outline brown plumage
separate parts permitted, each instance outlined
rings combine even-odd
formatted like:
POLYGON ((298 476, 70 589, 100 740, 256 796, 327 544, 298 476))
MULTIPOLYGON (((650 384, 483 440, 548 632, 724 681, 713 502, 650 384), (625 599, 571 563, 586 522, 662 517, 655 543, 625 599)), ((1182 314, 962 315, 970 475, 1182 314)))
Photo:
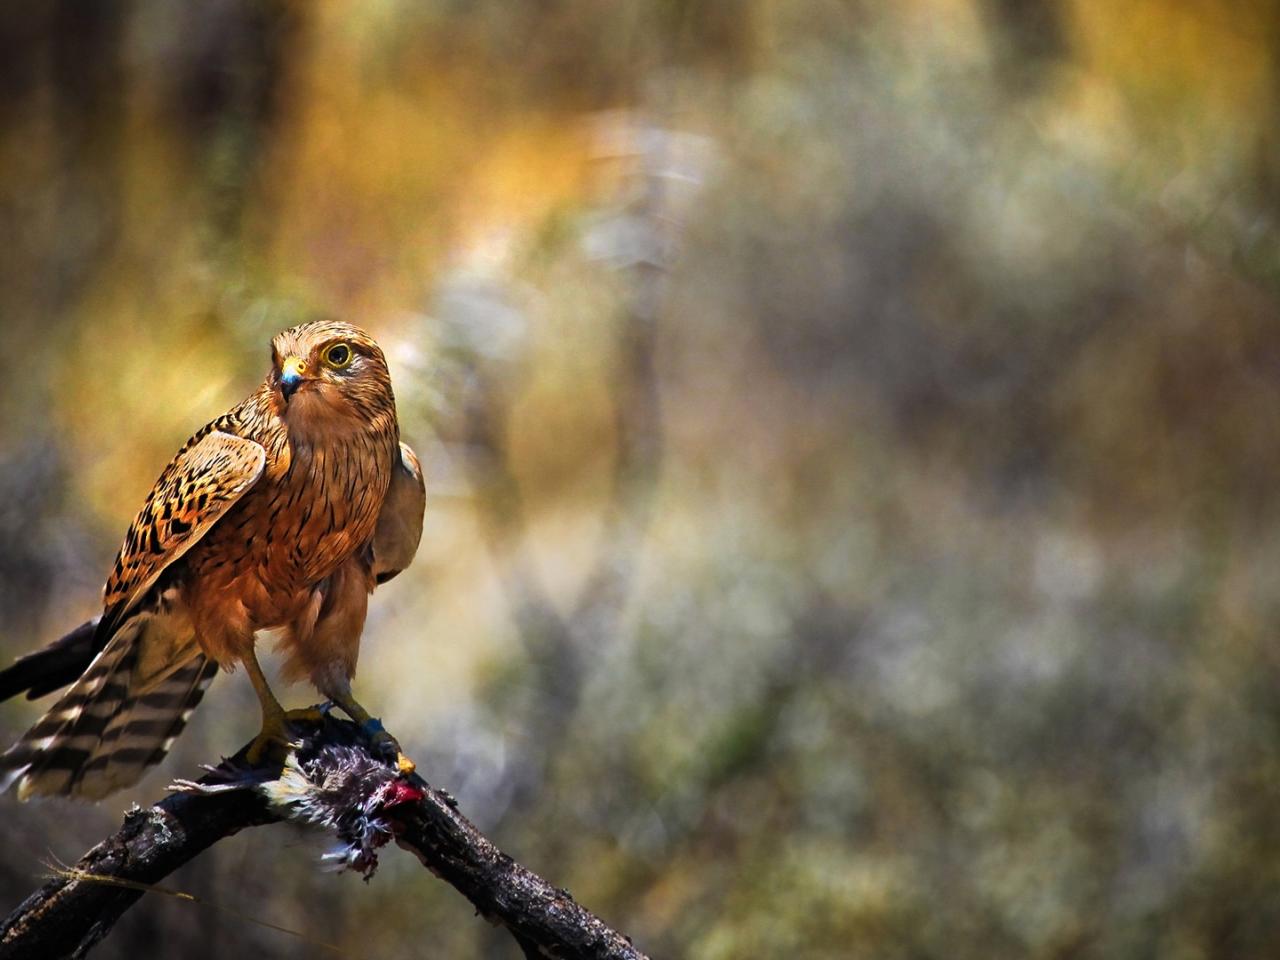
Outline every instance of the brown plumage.
POLYGON ((420 537, 425 493, 418 459, 400 440, 393 394, 384 355, 361 329, 340 321, 320 321, 286 330, 274 338, 272 371, 253 395, 193 435, 161 475, 130 528, 105 588, 102 617, 0 673, 0 699, 26 690, 31 698, 73 683, 38 723, 0 759, 0 788, 17 783, 20 796, 58 793, 96 798, 133 783, 168 751, 217 669, 243 663, 263 707, 263 730, 255 744, 254 758, 285 738, 285 715, 263 678, 254 650, 258 631, 278 630, 289 678, 310 677, 317 689, 359 722, 376 724, 350 693, 369 593, 411 561, 420 537))

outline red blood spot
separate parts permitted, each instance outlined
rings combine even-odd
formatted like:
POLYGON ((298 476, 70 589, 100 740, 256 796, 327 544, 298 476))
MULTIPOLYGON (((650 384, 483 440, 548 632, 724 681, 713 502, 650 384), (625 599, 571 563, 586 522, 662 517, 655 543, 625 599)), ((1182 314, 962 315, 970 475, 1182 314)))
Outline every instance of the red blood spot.
POLYGON ((424 791, 408 781, 397 779, 391 783, 389 794, 384 806, 392 807, 407 803, 417 803, 425 797, 424 791))

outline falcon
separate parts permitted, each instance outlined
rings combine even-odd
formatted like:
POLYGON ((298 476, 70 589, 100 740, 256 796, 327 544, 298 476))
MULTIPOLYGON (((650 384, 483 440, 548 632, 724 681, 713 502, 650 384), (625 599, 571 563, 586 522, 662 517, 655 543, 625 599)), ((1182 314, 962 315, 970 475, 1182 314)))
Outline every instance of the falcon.
POLYGON ((406 773, 414 768, 396 742, 351 694, 369 593, 409 565, 422 533, 425 487, 419 460, 401 438, 385 354, 366 332, 346 322, 325 319, 284 330, 272 340, 272 370, 248 398, 198 431, 165 468, 130 527, 104 589, 103 613, 61 639, 0 671, 0 701, 24 692, 31 699, 68 687, 38 722, 0 758, 0 791, 16 786, 19 796, 64 795, 96 799, 131 785, 165 756, 219 669, 243 665, 261 706, 263 726, 247 752, 251 764, 283 755, 292 720, 317 717, 317 708, 286 712, 269 687, 254 651, 259 633, 273 630, 284 656, 283 673, 289 681, 308 677, 323 697, 361 724, 406 773))

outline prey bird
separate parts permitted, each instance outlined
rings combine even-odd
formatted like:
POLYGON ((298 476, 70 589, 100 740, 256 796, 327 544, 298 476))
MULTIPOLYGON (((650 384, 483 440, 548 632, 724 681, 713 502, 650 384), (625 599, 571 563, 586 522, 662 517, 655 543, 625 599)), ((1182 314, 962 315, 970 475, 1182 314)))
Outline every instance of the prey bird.
POLYGON ((242 664, 261 704, 262 726, 247 755, 251 764, 278 756, 289 741, 288 721, 315 717, 316 709, 286 712, 269 687, 254 651, 258 632, 277 631, 287 679, 308 678, 326 699, 365 727, 405 773, 414 768, 396 742, 351 694, 369 593, 409 565, 422 533, 425 488, 419 460, 401 438, 385 355, 370 335, 348 323, 324 319, 283 331, 272 340, 272 370, 248 398, 198 431, 165 468, 132 524, 105 586, 103 613, 61 639, 0 671, 0 701, 23 692, 31 699, 69 686, 39 721, 0 758, 0 791, 16 785, 19 796, 66 795, 96 799, 133 784, 168 752, 218 669, 242 664))

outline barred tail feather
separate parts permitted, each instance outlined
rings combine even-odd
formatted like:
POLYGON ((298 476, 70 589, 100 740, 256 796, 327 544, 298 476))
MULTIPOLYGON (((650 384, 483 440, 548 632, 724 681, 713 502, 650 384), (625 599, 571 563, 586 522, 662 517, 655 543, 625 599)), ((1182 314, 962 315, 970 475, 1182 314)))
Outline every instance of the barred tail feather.
POLYGON ((0 793, 16 784, 20 800, 36 795, 67 795, 96 800, 136 782, 149 767, 162 760, 202 697, 217 668, 192 644, 165 675, 142 690, 134 689, 133 681, 146 619, 124 624, 80 678, 18 742, 0 758, 0 793))
POLYGON ((217 664, 196 651, 192 657, 159 683, 123 704, 106 728, 97 747, 80 769, 75 786, 75 794, 89 798, 100 798, 137 782, 149 768, 163 760, 200 702, 217 671, 217 664))
POLYGON ((81 677, 65 691, 38 722, 0 758, 0 787, 7 789, 16 783, 23 799, 32 794, 71 794, 72 779, 80 764, 88 757, 105 727, 127 694, 131 672, 136 662, 138 625, 119 632, 94 659, 81 677))
POLYGON ((101 648, 97 641, 97 630, 100 618, 95 617, 48 646, 20 658, 7 668, 0 671, 0 702, 25 692, 28 699, 36 699, 73 682, 83 674, 101 648))

